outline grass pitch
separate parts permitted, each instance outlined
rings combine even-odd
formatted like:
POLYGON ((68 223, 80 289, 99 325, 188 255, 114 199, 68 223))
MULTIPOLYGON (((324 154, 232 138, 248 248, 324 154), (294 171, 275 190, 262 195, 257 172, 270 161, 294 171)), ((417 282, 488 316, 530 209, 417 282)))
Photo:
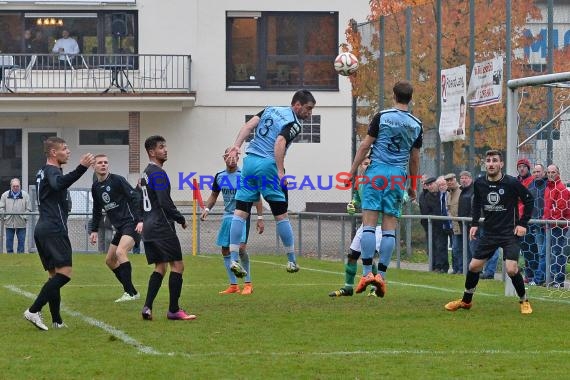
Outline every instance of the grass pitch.
MULTIPOLYGON (((285 273, 286 256, 251 256, 254 292, 251 296, 217 294, 227 286, 221 255, 185 256, 186 269, 180 305, 199 317, 194 321, 170 321, 166 319, 168 299, 167 277, 155 302, 152 321, 143 321, 140 315, 151 269, 143 255, 132 255, 134 283, 142 294, 141 300, 117 304, 113 302, 123 291, 113 275, 104 265, 104 256, 97 254, 75 254, 73 279, 62 291, 62 316, 69 328, 42 332, 23 319, 22 313, 32 302, 46 278, 37 255, 0 255, 0 323, 3 351, 0 357, 0 377, 4 379, 285 379, 361 379, 374 377, 395 379, 490 378, 566 378, 570 373, 570 350, 567 346, 566 334, 570 326, 570 299, 564 298, 564 293, 550 293, 544 288, 531 288, 529 292, 534 313, 526 316, 520 314, 517 299, 504 296, 504 284, 498 281, 480 281, 472 310, 452 313, 443 309, 444 303, 462 296, 464 277, 394 269, 388 272, 388 294, 383 300, 362 295, 332 299, 326 295, 344 283, 342 263, 300 258, 301 272, 294 274, 285 273)), ((51 328, 51 320, 47 304, 43 311, 45 321, 51 328)))

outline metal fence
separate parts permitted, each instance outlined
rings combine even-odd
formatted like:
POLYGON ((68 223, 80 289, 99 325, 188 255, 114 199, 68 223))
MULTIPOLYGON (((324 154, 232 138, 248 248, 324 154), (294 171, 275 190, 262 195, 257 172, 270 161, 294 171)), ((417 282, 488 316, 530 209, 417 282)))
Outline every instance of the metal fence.
POLYGON ((47 54, 1 54, 0 59, 1 78, 2 85, 0 91, 6 94, 13 93, 45 93, 54 92, 77 93, 98 93, 117 92, 130 93, 161 92, 190 92, 191 84, 191 55, 123 54, 87 54, 69 55, 47 54))

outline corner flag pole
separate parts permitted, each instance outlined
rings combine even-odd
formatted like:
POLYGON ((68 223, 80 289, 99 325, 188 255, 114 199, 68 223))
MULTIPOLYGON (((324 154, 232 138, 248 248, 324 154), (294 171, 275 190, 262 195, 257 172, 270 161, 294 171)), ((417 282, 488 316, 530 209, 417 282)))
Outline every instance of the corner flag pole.
POLYGON ((197 252, 198 240, 197 218, 198 218, 197 214, 197 210, 198 204, 203 210, 204 205, 199 188, 199 185, 196 179, 193 179, 193 198, 192 203, 193 207, 192 218, 192 255, 196 256, 197 252))

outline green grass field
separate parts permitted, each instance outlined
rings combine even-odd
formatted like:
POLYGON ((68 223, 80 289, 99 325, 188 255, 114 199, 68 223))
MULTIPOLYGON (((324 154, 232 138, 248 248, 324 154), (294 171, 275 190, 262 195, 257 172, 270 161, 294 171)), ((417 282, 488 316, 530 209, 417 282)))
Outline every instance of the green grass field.
MULTIPOLYGON (((250 296, 232 295, 221 296, 217 293, 227 285, 221 255, 187 256, 181 306, 199 317, 194 321, 168 321, 166 317, 168 291, 166 278, 155 304, 153 321, 142 321, 140 314, 151 268, 142 255, 132 255, 134 282, 143 296, 141 300, 119 304, 112 302, 123 292, 112 273, 105 267, 103 255, 74 255, 74 278, 62 291, 64 321, 69 325, 69 329, 39 331, 22 317, 46 278, 37 255, 23 255, 0 255, 0 327, 3 335, 0 368, 1 379, 93 379, 362 379, 375 377, 391 379, 494 378, 565 378, 570 375, 570 352, 566 339, 570 324, 570 300, 543 288, 532 288, 530 295, 534 313, 527 316, 520 315, 517 298, 503 296, 504 284, 498 281, 481 281, 471 311, 445 312, 443 304, 462 295, 464 277, 403 270, 389 270, 387 296, 383 299, 358 295, 336 299, 328 298, 327 293, 343 284, 342 263, 300 258, 301 272, 294 274, 285 273, 285 256, 252 256, 254 294, 250 296)), ((46 324, 52 327, 48 306, 43 309, 46 324)))

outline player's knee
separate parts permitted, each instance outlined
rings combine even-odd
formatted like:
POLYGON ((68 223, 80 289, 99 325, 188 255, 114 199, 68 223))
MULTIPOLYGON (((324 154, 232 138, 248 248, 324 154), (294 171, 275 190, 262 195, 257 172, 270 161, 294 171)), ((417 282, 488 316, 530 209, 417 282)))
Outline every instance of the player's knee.
POLYGON ((253 203, 254 202, 248 202, 237 200, 236 201, 236 209, 247 213, 249 214, 251 210, 253 203))
POLYGON ((349 262, 356 262, 359 258, 361 254, 362 253, 351 249, 349 253, 347 254, 347 258, 349 262))
POLYGON ((285 201, 268 201, 273 216, 276 216, 281 215, 287 213, 288 209, 288 203, 285 201))

